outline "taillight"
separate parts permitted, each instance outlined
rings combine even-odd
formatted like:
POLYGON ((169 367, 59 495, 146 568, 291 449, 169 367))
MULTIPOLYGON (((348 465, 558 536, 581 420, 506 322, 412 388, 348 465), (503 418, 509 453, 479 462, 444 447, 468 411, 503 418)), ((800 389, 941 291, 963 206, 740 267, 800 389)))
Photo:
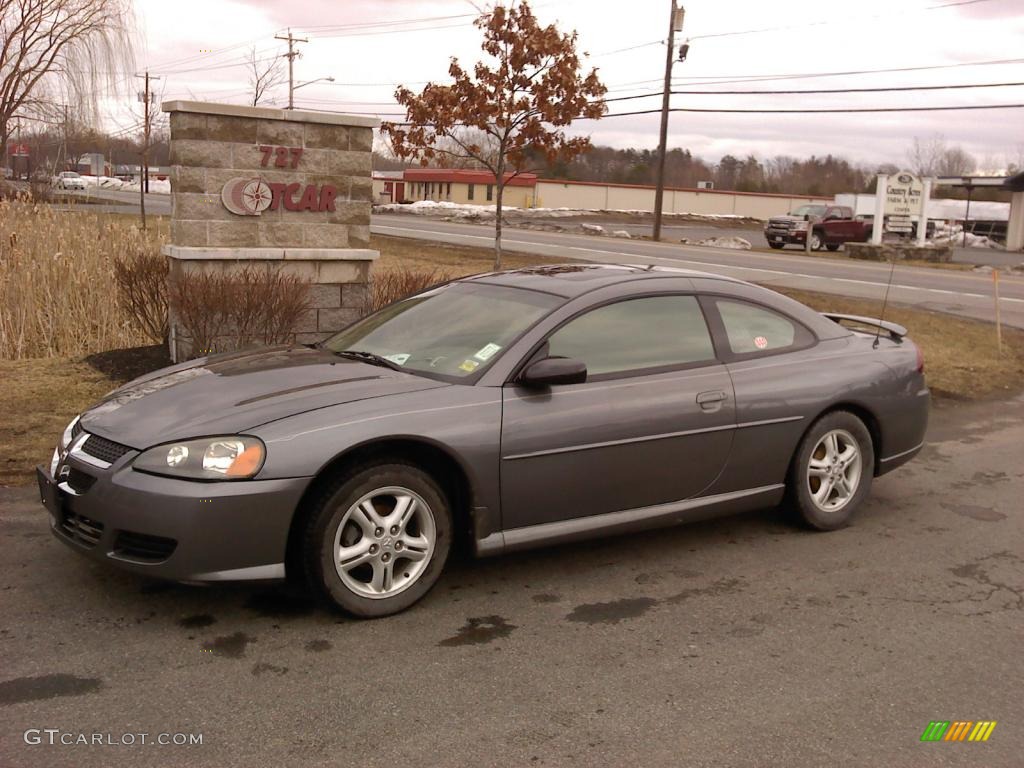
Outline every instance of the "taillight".
POLYGON ((923 374, 925 365, 924 357, 922 349, 918 346, 915 346, 916 352, 916 366, 917 372, 923 374))

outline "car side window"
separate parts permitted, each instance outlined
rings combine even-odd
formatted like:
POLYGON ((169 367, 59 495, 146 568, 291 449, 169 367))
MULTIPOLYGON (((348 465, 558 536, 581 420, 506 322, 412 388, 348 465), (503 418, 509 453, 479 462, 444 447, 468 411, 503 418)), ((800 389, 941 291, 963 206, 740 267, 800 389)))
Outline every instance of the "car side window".
POLYGON ((735 354, 745 354, 783 350, 787 348, 807 346, 813 339, 808 331, 785 316, 764 307, 743 302, 717 298, 716 305, 724 327, 730 350, 735 354))
POLYGON ((715 354, 709 331, 697 299, 689 295, 647 297, 625 300, 597 308, 572 320, 553 334, 548 340, 550 356, 575 358, 586 364, 589 377, 690 364, 714 360, 715 354))

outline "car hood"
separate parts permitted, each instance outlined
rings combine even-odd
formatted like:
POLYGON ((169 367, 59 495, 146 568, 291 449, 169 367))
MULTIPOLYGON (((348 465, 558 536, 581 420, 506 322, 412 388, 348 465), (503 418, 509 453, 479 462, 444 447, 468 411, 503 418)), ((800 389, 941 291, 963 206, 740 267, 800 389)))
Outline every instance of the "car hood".
POLYGON ((238 433, 267 422, 324 407, 395 394, 448 386, 446 383, 358 361, 340 358, 323 349, 304 347, 285 347, 215 356, 166 368, 135 380, 114 391, 82 415, 81 424, 85 430, 140 450, 167 441, 210 435, 238 433))
POLYGON ((780 216, 774 216, 769 219, 770 222, 801 222, 805 221, 805 218, 801 216, 785 215, 780 216))

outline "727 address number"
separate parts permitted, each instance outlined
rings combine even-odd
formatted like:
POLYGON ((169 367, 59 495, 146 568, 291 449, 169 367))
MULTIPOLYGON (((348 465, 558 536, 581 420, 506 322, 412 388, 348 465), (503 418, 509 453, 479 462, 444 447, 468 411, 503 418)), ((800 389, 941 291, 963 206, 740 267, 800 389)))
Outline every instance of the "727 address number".
POLYGON ((257 147, 262 154, 261 167, 267 167, 270 163, 271 157, 273 157, 273 163, 274 167, 283 168, 288 167, 293 168, 297 168, 299 160, 303 153, 303 148, 299 147, 293 147, 261 145, 257 147))

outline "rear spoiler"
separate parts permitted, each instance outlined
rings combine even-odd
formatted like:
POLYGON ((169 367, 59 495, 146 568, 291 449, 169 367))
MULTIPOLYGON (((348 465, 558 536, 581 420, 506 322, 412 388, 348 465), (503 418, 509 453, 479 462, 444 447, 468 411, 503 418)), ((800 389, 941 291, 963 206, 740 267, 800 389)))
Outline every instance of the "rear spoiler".
POLYGON ((840 325, 845 321, 859 325, 866 326, 883 330, 887 332, 892 340, 897 342, 901 342, 908 332, 906 328, 898 324, 892 322, 879 319, 862 316, 837 313, 822 312, 822 315, 830 320, 840 325))

